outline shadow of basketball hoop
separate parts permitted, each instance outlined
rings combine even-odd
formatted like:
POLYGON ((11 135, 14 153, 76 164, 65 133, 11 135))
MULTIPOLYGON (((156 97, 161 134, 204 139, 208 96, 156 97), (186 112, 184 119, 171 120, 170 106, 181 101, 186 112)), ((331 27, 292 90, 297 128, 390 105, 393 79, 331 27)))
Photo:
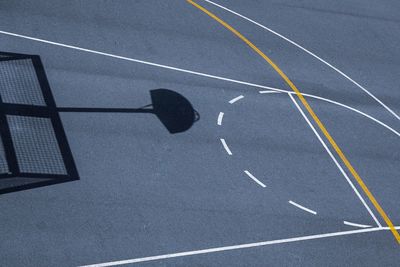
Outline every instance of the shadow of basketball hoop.
POLYGON ((191 128, 194 123, 200 119, 199 113, 195 110, 193 108, 190 102, 186 98, 179 94, 173 91, 165 89, 158 89, 150 91, 152 102, 153 112, 167 129, 172 134, 186 131, 191 128))
POLYGON ((139 108, 91 108, 69 107, 57 107, 52 94, 40 56, 0 52, 0 195, 8 193, 73 181, 80 179, 59 114, 61 112, 91 112, 124 113, 145 113, 154 114, 171 134, 181 133, 189 130, 200 117, 186 98, 178 93, 168 89, 160 89, 150 90, 152 104, 139 108))

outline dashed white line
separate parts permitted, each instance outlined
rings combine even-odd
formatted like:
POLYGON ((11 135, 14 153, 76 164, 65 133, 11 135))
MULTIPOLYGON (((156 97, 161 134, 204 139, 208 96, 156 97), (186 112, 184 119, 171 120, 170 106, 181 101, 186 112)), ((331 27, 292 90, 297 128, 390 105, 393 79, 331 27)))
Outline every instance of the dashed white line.
POLYGON ((261 94, 265 94, 276 93, 281 93, 281 92, 273 90, 263 90, 258 92, 261 94))
POLYGON ((218 116, 217 124, 220 125, 222 125, 222 122, 224 114, 223 112, 220 112, 218 116))
POLYGON ((395 117, 400 121, 400 116, 397 114, 373 94, 350 77, 339 69, 320 57, 290 39, 275 31, 245 16, 226 7, 213 2, 209 0, 203 0, 222 9, 227 11, 252 23, 260 27, 281 38, 302 50, 313 57, 325 64, 355 85, 366 93, 377 102, 382 106, 395 117))
POLYGON ((288 202, 293 205, 305 211, 315 215, 317 214, 317 212, 307 208, 297 203, 290 200, 288 202))
POLYGON ((253 180, 258 184, 261 186, 265 188, 266 186, 265 184, 260 181, 252 174, 247 170, 243 171, 253 180))
POLYGON ((229 101, 230 104, 232 104, 245 97, 243 95, 239 95, 241 96, 236 97, 229 101))
POLYGON ((229 155, 232 155, 232 153, 228 146, 227 145, 225 139, 221 138, 220 140, 224 148, 229 155))
MULTIPOLYGON (((310 240, 320 239, 341 236, 351 235, 372 232, 384 231, 388 231, 390 229, 387 227, 374 227, 376 228, 361 229, 346 231, 335 232, 305 236, 283 239, 242 244, 229 246, 219 247, 197 250, 187 251, 161 255, 138 258, 107 262, 95 264, 79 266, 82 267, 106 267, 138 263, 181 257, 197 255, 213 253, 243 249, 272 245, 288 243, 310 240)), ((400 227, 396 226, 396 229, 400 229, 400 227)))
POLYGON ((370 225, 366 225, 354 223, 346 221, 344 221, 342 222, 346 225, 362 228, 369 228, 373 226, 370 225))
POLYGON ((308 118, 298 104, 292 95, 293 94, 288 94, 291 99, 300 113, 303 117, 322 145, 339 170, 345 178, 348 183, 362 203, 369 213, 375 222, 379 227, 382 227, 381 223, 378 220, 375 215, 372 211, 350 179, 339 163, 319 134, 308 118))

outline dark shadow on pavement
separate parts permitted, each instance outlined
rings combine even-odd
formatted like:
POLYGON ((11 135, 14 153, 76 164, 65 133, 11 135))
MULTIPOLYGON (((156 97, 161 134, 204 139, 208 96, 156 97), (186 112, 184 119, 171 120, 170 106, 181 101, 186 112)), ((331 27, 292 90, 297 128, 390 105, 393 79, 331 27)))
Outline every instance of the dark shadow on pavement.
POLYGON ((60 112, 107 113, 148 113, 156 115, 161 122, 171 134, 180 133, 186 131, 191 128, 194 123, 200 119, 198 112, 194 110, 190 102, 182 95, 174 91, 167 89, 155 89, 150 91, 152 102, 153 103, 140 108, 91 108, 69 107, 60 107, 56 109, 60 112))
POLYGON ((57 107, 51 91, 50 87, 40 56, 0 52, 0 195, 3 194, 72 181, 80 179, 59 114, 61 112, 91 112, 124 113, 148 113, 156 115, 161 122, 171 134, 181 133, 188 130, 199 119, 199 115, 188 100, 178 93, 168 89, 156 89, 150 91, 152 103, 140 108, 91 108, 69 107, 57 107))

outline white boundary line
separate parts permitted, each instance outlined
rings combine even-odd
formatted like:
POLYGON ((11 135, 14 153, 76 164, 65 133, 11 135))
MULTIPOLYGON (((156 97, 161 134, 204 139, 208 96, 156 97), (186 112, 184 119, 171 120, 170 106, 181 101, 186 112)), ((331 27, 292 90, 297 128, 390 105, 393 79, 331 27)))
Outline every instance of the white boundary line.
POLYGON ((302 50, 313 57, 317 59, 344 77, 355 85, 366 93, 388 111, 396 118, 400 121, 400 117, 391 109, 380 100, 374 95, 365 88, 358 83, 343 72, 328 62, 290 39, 263 25, 249 18, 223 6, 213 2, 209 0, 203 0, 209 3, 229 12, 250 22, 260 27, 281 38, 302 50))
MULTIPOLYGON (((305 93, 301 93, 303 96, 316 99, 327 102, 332 104, 337 105, 350 110, 363 116, 371 120, 387 129, 392 132, 397 136, 400 137, 400 133, 386 124, 370 115, 352 107, 336 101, 310 94, 305 93)), ((281 93, 286 92, 287 94, 296 95, 296 92, 272 87, 269 87, 270 90, 275 90, 277 94, 278 93, 281 93)), ((272 92, 270 91, 259 91, 260 94, 264 94, 261 92, 272 92)))
MULTIPOLYGON (((246 85, 251 87, 260 88, 286 93, 294 93, 294 92, 277 88, 270 87, 248 82, 208 74, 175 67, 155 63, 132 58, 117 55, 98 51, 79 47, 60 43, 14 33, 5 31, 0 31, 0 35, 1 34, 29 40, 57 46, 95 54, 127 61, 153 66, 195 75, 239 84, 246 85)), ((317 96, 309 94, 301 93, 305 96, 311 97, 329 102, 333 104, 339 105, 353 111, 358 113, 370 119, 391 131, 400 137, 400 133, 395 130, 389 126, 375 118, 367 114, 349 106, 342 104, 338 102, 317 96)))
POLYGON ((258 184, 262 187, 264 187, 265 189, 266 185, 260 181, 253 175, 247 170, 245 170, 244 173, 258 184))
POLYGON ((224 112, 220 112, 218 116, 217 123, 218 125, 222 125, 223 115, 224 117, 224 112))
POLYGON ((238 101, 244 98, 244 96, 242 95, 239 96, 234 98, 229 101, 230 104, 233 104, 238 101))
POLYGON ((138 63, 171 70, 182 72, 195 75, 211 78, 219 80, 231 82, 249 86, 268 89, 281 91, 286 93, 286 90, 274 89, 270 87, 242 81, 223 77, 189 70, 170 66, 151 62, 132 58, 98 51, 70 45, 65 44, 42 39, 14 33, 5 31, 0 31, 0 34, 16 37, 29 40, 43 43, 57 46, 76 50, 89 53, 95 54, 127 61, 138 63))
POLYGON ((370 225, 366 225, 354 223, 346 221, 344 221, 342 222, 346 225, 362 228, 369 228, 373 226, 370 225))
POLYGON ((307 212, 315 215, 317 214, 317 212, 303 206, 291 200, 290 200, 287 202, 294 206, 307 212))
POLYGON ((297 102, 292 95, 293 94, 288 94, 291 99, 299 111, 318 139, 329 155, 333 161, 353 190, 362 203, 378 226, 378 227, 382 227, 381 223, 378 220, 359 192, 350 179, 346 173, 336 159, 319 134, 311 123, 308 118, 300 107, 297 102))
MULTIPOLYGON (((387 129, 392 132, 399 137, 400 137, 400 133, 395 130, 389 126, 375 118, 361 111, 346 105, 339 102, 328 99, 313 95, 304 93, 302 93, 302 95, 308 97, 320 100, 333 104, 343 107, 359 114, 366 117, 379 124, 387 129)), ((289 91, 288 94, 296 94, 295 92, 289 91)))
MULTIPOLYGON (((258 247, 279 244, 311 240, 334 237, 339 236, 343 236, 357 234, 380 231, 389 230, 389 227, 374 227, 376 228, 361 229, 346 231, 334 232, 322 234, 313 235, 296 237, 292 238, 282 239, 252 243, 249 243, 237 245, 218 247, 199 250, 195 250, 175 253, 146 257, 115 261, 101 263, 88 265, 83 265, 79 267, 105 267, 138 263, 160 260, 181 257, 197 255, 228 251, 258 247)), ((395 229, 400 229, 400 226, 396 226, 395 229)))
MULTIPOLYGON (((368 114, 365 113, 352 107, 333 100, 310 94, 305 93, 301 93, 303 96, 316 99, 327 102, 332 104, 337 105, 350 110, 363 116, 371 120, 387 129, 392 132, 399 137, 400 137, 400 133, 395 130, 389 126, 368 114)), ((273 92, 280 93, 286 90, 271 87, 271 90, 265 91, 259 91, 260 94, 272 93, 273 92), (277 90, 281 90, 279 91, 271 91, 275 89, 277 90)), ((294 95, 297 93, 293 91, 286 91, 286 93, 294 95)))
POLYGON ((220 140, 224 148, 228 154, 228 155, 232 155, 232 153, 227 144, 226 143, 225 139, 221 138, 220 140))

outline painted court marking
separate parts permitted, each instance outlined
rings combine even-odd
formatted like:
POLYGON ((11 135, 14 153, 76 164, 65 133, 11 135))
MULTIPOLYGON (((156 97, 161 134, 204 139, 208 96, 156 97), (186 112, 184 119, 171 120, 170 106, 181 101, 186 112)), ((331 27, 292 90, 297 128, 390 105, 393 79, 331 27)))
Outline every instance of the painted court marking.
MULTIPOLYGON (((373 232, 389 230, 389 227, 374 227, 376 228, 361 229, 346 231, 334 232, 322 234, 313 235, 290 238, 259 242, 228 246, 210 248, 206 249, 187 251, 175 253, 152 256, 139 258, 135 258, 124 260, 113 261, 95 264, 85 265, 79 267, 105 267, 139 263, 167 259, 189 256, 205 254, 228 251, 273 245, 288 243, 310 240, 320 239, 333 237, 350 235, 373 232)), ((400 226, 396 226, 396 229, 400 229, 400 226)))
MULTIPOLYGON (((316 99, 323 101, 340 106, 350 110, 359 114, 377 123, 392 132, 399 137, 400 137, 400 133, 395 130, 389 126, 373 117, 361 111, 346 105, 339 102, 328 99, 310 94, 302 93, 302 95, 308 97, 316 99)), ((296 93, 291 91, 287 93, 291 95, 293 94, 297 94, 296 93)))
POLYGON ((236 97, 229 101, 230 104, 232 104, 240 100, 241 99, 245 98, 243 97, 245 96, 241 95, 237 97, 236 97))
POLYGON ((260 94, 264 94, 277 93, 281 93, 281 92, 273 90, 262 90, 264 91, 259 91, 260 94))
POLYGON ((292 95, 293 94, 288 94, 291 99, 300 113, 301 114, 320 142, 339 170, 345 178, 348 183, 369 213, 379 227, 383 227, 379 221, 357 189, 342 167, 338 162, 336 158, 328 147, 325 142, 316 130, 315 128, 303 111, 300 107, 297 102, 292 95))
POLYGON ((248 21, 262 28, 279 37, 297 47, 318 60, 326 65, 335 71, 355 85, 366 93, 377 102, 382 106, 395 117, 400 121, 400 116, 398 115, 374 95, 350 77, 336 67, 331 64, 325 60, 308 50, 297 43, 273 30, 257 22, 226 7, 213 2, 209 0, 203 0, 209 3, 231 13, 248 21))
MULTIPOLYGON (((369 213, 379 227, 383 227, 382 226, 377 218, 365 201, 351 180, 338 162, 336 158, 332 153, 317 131, 296 101, 293 96, 294 92, 289 92, 288 95, 293 102, 300 113, 303 117, 322 145, 339 170, 345 178, 348 183, 369 213)), ((252 179, 262 187, 267 187, 247 170, 243 171, 252 179)), ((226 144, 225 139, 220 139, 225 148, 228 154, 231 153, 229 148, 226 144)), ((218 124, 221 125, 220 120, 222 123, 223 112, 220 112, 218 119, 218 124)), ((275 91, 267 91, 270 92, 277 92, 275 91)), ((349 223, 348 221, 344 224, 349 223)), ((372 226, 367 226, 370 227, 372 226)))
POLYGON ((266 186, 265 184, 260 181, 252 174, 247 170, 246 170, 243 172, 247 174, 246 175, 256 182, 256 183, 265 188, 266 186))
MULTIPOLYGON (((37 38, 19 34, 4 31, 0 31, 0 34, 2 34, 15 37, 43 43, 62 47, 76 50, 84 52, 91 53, 113 58, 139 63, 156 67, 158 67, 190 74, 211 78, 219 80, 226 81, 246 85, 252 87, 268 89, 288 93, 289 91, 274 88, 253 83, 237 80, 227 78, 194 71, 183 69, 165 65, 150 62, 136 59, 98 51, 65 44, 59 43, 37 38)), ((393 132, 398 136, 400 136, 399 133, 385 124, 371 116, 358 110, 345 105, 338 102, 327 99, 320 97, 308 94, 303 94, 303 95, 316 98, 327 101, 331 101, 331 103, 337 104, 341 104, 341 106, 348 108, 356 112, 373 120, 393 132)), ((291 95, 293 92, 290 92, 291 95)))
POLYGON ((220 112, 218 116, 217 124, 220 125, 222 125, 222 122, 224 114, 223 112, 220 112))
MULTIPOLYGON (((371 120, 395 134, 396 136, 400 137, 400 133, 388 125, 370 115, 363 112, 350 106, 344 104, 333 100, 314 95, 305 93, 301 93, 303 96, 316 99, 336 105, 345 108, 361 115, 371 120)), ((276 93, 282 93, 284 92, 288 94, 293 94, 294 96, 296 92, 286 90, 278 88, 270 87, 270 90, 267 90, 259 91, 260 94, 267 94, 275 92, 276 93)))
MULTIPOLYGON (((222 247, 200 250, 161 255, 157 256, 132 259, 128 260, 111 262, 99 264, 89 265, 88 266, 96 267, 107 266, 112 266, 133 263, 150 261, 171 258, 194 255, 224 251, 247 248, 270 245, 293 242, 331 237, 348 235, 371 232, 386 230, 389 230, 389 227, 376 227, 374 228, 366 229, 331 233, 316 235, 291 238, 253 243, 222 247)), ((230 79, 181 69, 163 65, 133 59, 100 52, 61 44, 30 37, 0 31, 0 33, 46 43, 65 47, 80 50, 85 52, 94 53, 102 55, 145 64, 184 72, 216 79, 239 83, 255 87, 263 88, 267 88, 267 87, 250 83, 230 79)), ((360 86, 355 82, 353 81, 356 85, 360 86)), ((397 225, 396 229, 400 229, 397 225)), ((349 77, 345 76, 346 77, 352 81, 349 77)), ((399 118, 395 113, 394 115, 399 118)), ((208 2, 213 2, 205 0, 208 2)))
POLYGON ((363 190, 378 212, 384 220, 390 229, 397 243, 400 244, 400 235, 394 227, 394 224, 383 209, 358 173, 344 154, 340 147, 337 144, 324 125, 315 113, 307 101, 295 85, 281 69, 266 55, 248 39, 230 25, 208 10, 191 0, 186 1, 213 19, 235 35, 253 50, 261 57, 273 68, 296 94, 307 111, 334 149, 348 170, 363 190))
MULTIPOLYGON (((209 78, 224 81, 235 83, 252 87, 273 90, 280 92, 287 93, 294 93, 291 91, 285 90, 262 85, 238 80, 228 78, 209 74, 190 70, 156 63, 137 59, 113 54, 90 49, 80 47, 42 39, 20 34, 4 31, 0 31, 0 34, 24 39, 42 43, 61 47, 75 50, 83 52, 90 53, 112 58, 138 63, 151 66, 180 72, 209 78)), ((349 109, 362 115, 370 119, 391 131, 400 137, 400 133, 399 133, 389 126, 375 118, 367 114, 356 109, 338 102, 317 96, 303 93, 303 96, 311 97, 326 101, 349 109)))
POLYGON ((307 212, 315 215, 317 214, 317 212, 303 206, 291 200, 290 200, 287 202, 294 206, 307 212))
POLYGON ((368 228, 372 227, 371 225, 367 225, 354 223, 346 221, 344 221, 342 222, 346 225, 362 228, 368 228))
POLYGON ((224 148, 228 154, 228 155, 232 155, 232 153, 227 144, 226 143, 225 139, 221 138, 220 140, 224 148))

